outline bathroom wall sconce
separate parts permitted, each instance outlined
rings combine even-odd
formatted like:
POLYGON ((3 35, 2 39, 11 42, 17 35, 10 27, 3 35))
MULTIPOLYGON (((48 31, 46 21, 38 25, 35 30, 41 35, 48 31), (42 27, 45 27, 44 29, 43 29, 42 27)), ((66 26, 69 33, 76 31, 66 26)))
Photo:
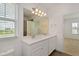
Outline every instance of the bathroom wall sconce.
POLYGON ((46 16, 47 14, 40 10, 36 8, 32 8, 32 13, 38 16, 46 16))

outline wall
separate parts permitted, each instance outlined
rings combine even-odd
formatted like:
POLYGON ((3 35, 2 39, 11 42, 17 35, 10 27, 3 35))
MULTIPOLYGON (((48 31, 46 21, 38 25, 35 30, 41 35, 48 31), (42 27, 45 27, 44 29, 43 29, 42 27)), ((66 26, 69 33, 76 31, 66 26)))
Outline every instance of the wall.
MULTIPOLYGON (((64 38, 68 38, 75 39, 79 39, 79 35, 76 35, 72 34, 72 23, 79 23, 79 18, 75 17, 77 18, 71 18, 65 19, 65 27, 64 31, 65 29, 64 34, 64 38)), ((74 16, 75 16, 75 15, 74 14, 74 16)))
POLYGON ((16 31, 16 35, 17 37, 6 38, 2 38, 2 40, 0 37, 0 53, 6 52, 12 50, 13 48, 13 52, 9 55, 21 55, 21 40, 20 40, 22 37, 22 32, 21 28, 22 30, 21 26, 22 22, 21 19, 23 18, 19 18, 22 16, 22 13, 20 14, 17 13, 20 12, 21 8, 18 10, 19 6, 18 8, 18 3, 16 6, 16 22, 17 20, 16 26, 17 24, 16 28, 17 30, 16 31), (19 16, 19 17, 18 18, 18 16, 19 16), (18 20, 19 20, 19 21, 18 22, 18 20))
POLYGON ((52 6, 50 5, 48 6, 52 8, 48 8, 50 9, 49 15, 50 13, 49 18, 50 16, 49 20, 50 18, 50 27, 49 25, 50 29, 51 34, 52 33, 56 33, 57 35, 57 44, 56 49, 60 51, 63 51, 64 49, 64 15, 71 14, 69 13, 73 13, 77 12, 75 13, 79 12, 79 4, 52 4, 52 6))

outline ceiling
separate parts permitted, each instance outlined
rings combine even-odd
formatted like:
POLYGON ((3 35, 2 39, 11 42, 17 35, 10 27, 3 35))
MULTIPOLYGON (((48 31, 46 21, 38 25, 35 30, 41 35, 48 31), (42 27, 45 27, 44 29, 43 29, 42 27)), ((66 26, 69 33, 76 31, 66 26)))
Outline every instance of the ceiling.
POLYGON ((33 14, 31 13, 31 11, 34 6, 34 8, 37 8, 46 12, 49 16, 57 13, 58 14, 58 13, 62 13, 62 14, 69 14, 69 13, 73 13, 73 12, 79 12, 79 3, 28 3, 28 4, 23 4, 23 7, 26 9, 24 10, 25 15, 27 15, 29 17, 29 16, 33 16, 33 14), (27 9, 28 8, 28 9, 27 9), (28 15, 27 14, 28 14, 28 15))
POLYGON ((30 18, 34 16, 31 12, 30 10, 24 8, 23 11, 24 12, 24 16, 30 18))

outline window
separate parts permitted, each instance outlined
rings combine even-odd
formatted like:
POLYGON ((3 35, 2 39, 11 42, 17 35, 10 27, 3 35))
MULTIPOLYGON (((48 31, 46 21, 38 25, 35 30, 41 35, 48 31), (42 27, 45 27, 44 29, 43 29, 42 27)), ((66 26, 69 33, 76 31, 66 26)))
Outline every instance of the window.
POLYGON ((5 4, 1 3, 3 4, 0 3, 0 17, 4 17, 5 11, 4 12, 5 8, 5 4))
POLYGON ((78 23, 72 23, 72 34, 79 34, 78 31, 78 23))
POLYGON ((15 19, 15 4, 12 4, 8 3, 10 4, 6 3, 8 4, 3 3, 1 4, 0 5, 0 38, 8 37, 12 37, 15 36, 15 32, 16 34, 15 29, 15 22, 16 24, 15 19), (11 8, 11 6, 12 6, 12 7, 11 8), (14 7, 13 8, 13 6, 14 6, 14 7), (10 7, 10 8, 9 9, 9 7, 10 7))

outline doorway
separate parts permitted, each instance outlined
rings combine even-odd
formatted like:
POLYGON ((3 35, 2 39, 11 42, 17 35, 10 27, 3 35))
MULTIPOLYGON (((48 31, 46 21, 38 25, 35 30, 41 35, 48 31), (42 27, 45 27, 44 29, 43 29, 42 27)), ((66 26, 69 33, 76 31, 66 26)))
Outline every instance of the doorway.
POLYGON ((78 13, 73 13, 65 15, 64 18, 64 52, 74 56, 78 56, 79 54, 79 13, 77 12, 78 13))

